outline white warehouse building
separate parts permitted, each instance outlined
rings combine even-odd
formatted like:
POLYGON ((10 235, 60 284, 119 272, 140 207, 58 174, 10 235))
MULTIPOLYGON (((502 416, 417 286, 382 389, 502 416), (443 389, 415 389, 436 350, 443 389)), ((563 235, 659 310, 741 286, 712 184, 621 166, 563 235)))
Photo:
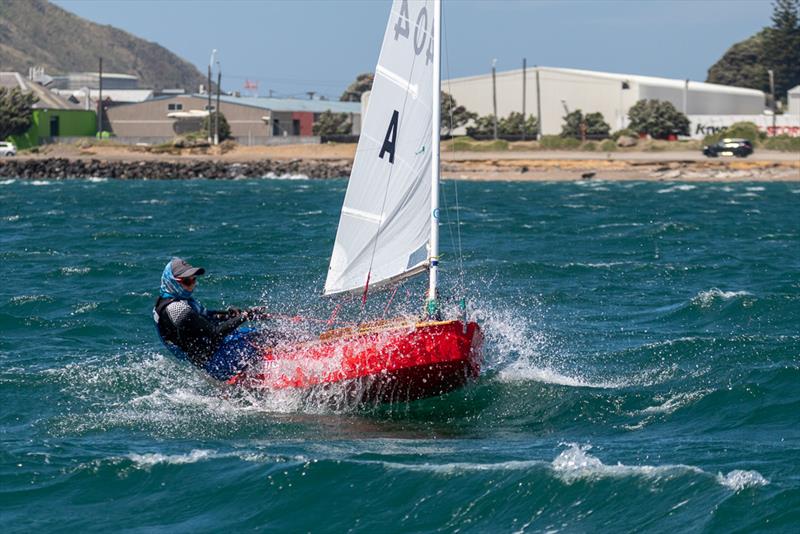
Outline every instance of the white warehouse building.
MULTIPOLYGON (((679 110, 689 115, 762 115, 765 107, 765 94, 758 90, 683 80, 562 68, 535 67, 526 69, 525 82, 525 114, 538 116, 537 105, 541 110, 542 135, 560 134, 566 112, 580 109, 583 113, 600 112, 613 131, 628 125, 627 112, 636 102, 643 99, 668 100, 679 110), (542 98, 537 103, 537 84, 542 98)), ((451 79, 442 81, 442 90, 451 94, 459 104, 480 115, 493 114, 492 74, 451 79)), ((523 69, 496 73, 497 117, 506 117, 512 111, 521 112, 523 107, 523 69)))

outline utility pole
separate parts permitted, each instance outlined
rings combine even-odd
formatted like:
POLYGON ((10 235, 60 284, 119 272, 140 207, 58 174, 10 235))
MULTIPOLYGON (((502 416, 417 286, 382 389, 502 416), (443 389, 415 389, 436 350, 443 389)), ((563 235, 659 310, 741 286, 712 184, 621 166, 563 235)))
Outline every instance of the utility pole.
POLYGON ((522 117, 523 121, 522 126, 522 140, 524 141, 526 138, 526 58, 523 58, 522 77, 522 117))
POLYGON ((99 60, 98 78, 99 86, 97 121, 97 131, 102 139, 103 119, 103 99, 102 95, 103 81, 103 61, 101 56, 99 60))
POLYGON ((538 66, 535 67, 536 75, 536 84, 537 106, 537 140, 541 139, 542 131, 542 125, 541 102, 540 79, 538 66))
POLYGON ((689 83, 689 79, 686 79, 685 82, 684 86, 683 99, 683 113, 688 116, 688 99, 689 83))
POLYGON ((213 140, 212 135, 212 123, 211 118, 212 106, 211 83, 211 72, 212 66, 216 52, 216 49, 213 49, 211 57, 208 65, 207 92, 207 97, 208 101, 207 105, 208 117, 208 126, 207 139, 209 144, 211 144, 213 140))
POLYGON ((774 78, 774 72, 771 68, 768 71, 769 78, 770 90, 772 102, 772 135, 775 135, 776 125, 776 117, 777 105, 775 97, 774 78))
POLYGON ((221 67, 218 59, 216 63, 218 68, 217 81, 217 93, 216 98, 215 121, 215 125, 214 144, 217 145, 219 144, 219 131, 220 109, 221 76, 221 67))
POLYGON ((493 129, 494 131, 493 136, 494 140, 498 140, 497 121, 497 109, 496 86, 496 64, 497 60, 493 58, 492 63, 492 78, 493 100, 493 129))

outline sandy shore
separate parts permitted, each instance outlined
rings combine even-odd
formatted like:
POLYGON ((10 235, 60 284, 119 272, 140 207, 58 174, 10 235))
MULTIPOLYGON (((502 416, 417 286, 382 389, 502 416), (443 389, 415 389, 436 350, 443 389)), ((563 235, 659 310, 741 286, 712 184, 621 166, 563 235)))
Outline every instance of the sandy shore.
MULTIPOLYGON (((609 153, 569 151, 453 152, 445 149, 442 153, 442 169, 444 179, 542 181, 596 179, 619 180, 741 181, 800 181, 800 154, 760 150, 747 159, 726 158, 710 159, 695 151, 618 151, 609 153)), ((58 158, 73 160, 131 163, 138 162, 168 162, 178 164, 195 164, 201 162, 215 162, 221 164, 243 164, 267 161, 312 163, 347 168, 352 164, 356 148, 355 144, 326 144, 322 145, 304 145, 237 147, 224 153, 212 149, 206 153, 196 150, 187 149, 175 154, 146 152, 139 148, 115 146, 95 146, 83 148, 72 145, 54 145, 45 147, 38 153, 19 156, 15 160, 36 160, 58 158)))

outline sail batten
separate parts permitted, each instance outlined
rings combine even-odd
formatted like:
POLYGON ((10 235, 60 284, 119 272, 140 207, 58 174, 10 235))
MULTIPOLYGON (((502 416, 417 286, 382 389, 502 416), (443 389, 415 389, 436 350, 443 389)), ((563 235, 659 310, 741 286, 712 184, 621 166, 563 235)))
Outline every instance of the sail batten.
POLYGON ((440 48, 433 42, 435 32, 434 0, 394 0, 385 33, 371 93, 342 210, 325 286, 325 295, 362 290, 369 279, 369 287, 374 288, 424 272, 430 265, 432 211, 431 206, 432 149, 434 106, 438 111, 438 94, 433 94, 435 63, 433 56, 440 48))

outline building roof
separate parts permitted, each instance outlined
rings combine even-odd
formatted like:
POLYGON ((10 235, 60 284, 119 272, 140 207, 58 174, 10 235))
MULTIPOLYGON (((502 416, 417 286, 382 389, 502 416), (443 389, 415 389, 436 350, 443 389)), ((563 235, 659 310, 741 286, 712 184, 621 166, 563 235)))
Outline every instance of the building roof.
POLYGON ((39 99, 33 106, 34 109, 81 109, 80 105, 74 104, 63 97, 34 82, 28 81, 18 73, 14 72, 0 72, 0 86, 11 88, 18 88, 24 92, 31 92, 39 99))
MULTIPOLYGON (((153 98, 153 89, 103 89, 103 100, 109 99, 113 102, 118 103, 136 103, 145 101, 153 98)), ((55 92, 64 97, 73 96, 77 98, 84 99, 86 95, 85 89, 77 89, 73 90, 65 89, 56 89, 55 92)), ((96 101, 99 97, 99 89, 88 89, 92 101, 96 101)))
MULTIPOLYGON (((275 111, 288 111, 321 113, 327 111, 338 113, 353 113, 360 114, 362 105, 358 102, 347 102, 320 100, 294 99, 273 98, 265 97, 238 97, 226 95, 221 95, 220 100, 227 103, 240 105, 275 111)), ((196 94, 192 96, 203 98, 207 98, 207 95, 196 94)))
MULTIPOLYGON (((565 68, 543 67, 537 67, 540 71, 578 75, 597 78, 633 82, 645 85, 678 88, 683 89, 687 80, 629 74, 611 73, 598 71, 565 68)), ((764 96, 760 90, 694 81, 690 81, 690 88, 694 90, 705 90, 730 94, 757 96, 764 96)), ((458 78, 454 78, 450 81, 457 81, 486 78, 489 74, 458 78)), ((522 68, 497 73, 497 76, 521 74, 522 68)))
POLYGON ((800 95, 800 85, 798 85, 788 90, 788 94, 795 95, 800 95))

